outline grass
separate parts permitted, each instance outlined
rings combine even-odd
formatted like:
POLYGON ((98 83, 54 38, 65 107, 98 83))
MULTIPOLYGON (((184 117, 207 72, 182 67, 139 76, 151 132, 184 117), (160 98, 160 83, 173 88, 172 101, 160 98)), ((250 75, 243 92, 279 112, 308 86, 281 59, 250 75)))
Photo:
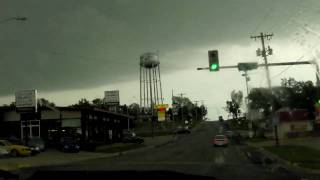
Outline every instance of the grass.
POLYGON ((312 169, 320 169, 320 151, 318 150, 303 146, 291 146, 287 145, 289 146, 271 147, 265 147, 265 149, 274 154, 284 159, 293 163, 297 163, 299 166, 312 169))
POLYGON ((124 144, 126 145, 112 146, 104 148, 97 148, 96 152, 107 153, 113 153, 122 152, 134 149, 145 147, 147 145, 139 144, 124 144))

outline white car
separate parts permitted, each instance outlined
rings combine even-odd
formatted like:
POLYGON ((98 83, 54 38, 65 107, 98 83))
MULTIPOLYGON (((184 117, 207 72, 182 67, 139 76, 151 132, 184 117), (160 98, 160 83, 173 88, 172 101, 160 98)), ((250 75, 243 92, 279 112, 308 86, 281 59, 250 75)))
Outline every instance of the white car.
POLYGON ((0 147, 0 157, 9 156, 10 154, 10 152, 5 148, 1 146, 0 147))

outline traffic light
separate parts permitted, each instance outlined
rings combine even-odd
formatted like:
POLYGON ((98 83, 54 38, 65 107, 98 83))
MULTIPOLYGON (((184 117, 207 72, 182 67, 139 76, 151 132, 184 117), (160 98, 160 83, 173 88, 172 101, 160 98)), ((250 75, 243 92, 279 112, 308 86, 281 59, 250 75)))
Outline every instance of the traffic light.
POLYGON ((219 71, 219 64, 218 51, 216 50, 211 50, 213 51, 208 51, 209 59, 209 70, 212 71, 219 71))

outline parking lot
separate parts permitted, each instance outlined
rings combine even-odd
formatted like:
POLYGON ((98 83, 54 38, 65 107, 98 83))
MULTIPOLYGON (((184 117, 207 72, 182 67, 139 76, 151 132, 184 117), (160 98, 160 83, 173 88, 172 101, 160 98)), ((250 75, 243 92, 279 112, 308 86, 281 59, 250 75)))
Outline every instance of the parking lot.
POLYGON ((0 170, 15 170, 21 168, 40 166, 54 165, 63 164, 73 163, 79 161, 98 158, 109 157, 113 155, 111 154, 100 153, 92 152, 81 151, 78 153, 66 153, 58 151, 54 149, 49 149, 46 151, 41 153, 34 156, 24 157, 5 157, 0 159, 0 170))

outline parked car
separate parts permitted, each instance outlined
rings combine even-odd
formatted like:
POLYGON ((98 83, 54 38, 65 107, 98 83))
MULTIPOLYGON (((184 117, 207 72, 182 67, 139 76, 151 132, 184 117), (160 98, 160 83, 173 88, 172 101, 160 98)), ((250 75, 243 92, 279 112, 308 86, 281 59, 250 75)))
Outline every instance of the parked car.
POLYGON ((144 139, 139 137, 137 137, 135 133, 130 131, 126 131, 128 132, 124 132, 122 142, 125 143, 136 143, 140 144, 144 143, 144 139))
POLYGON ((212 143, 214 146, 228 146, 229 142, 229 140, 227 136, 225 135, 216 135, 213 140, 212 143))
POLYGON ((77 142, 75 138, 71 137, 62 137, 60 140, 59 149, 64 152, 79 152, 80 150, 80 146, 78 142, 77 142))
POLYGON ((31 154, 31 148, 26 146, 13 144, 6 140, 0 140, 0 146, 4 147, 9 153, 10 151, 10 155, 15 157, 18 156, 30 156, 31 154))
POLYGON ((33 138, 31 138, 27 143, 27 147, 28 145, 31 149, 31 151, 32 155, 37 154, 41 152, 45 151, 45 144, 43 140, 41 139, 43 138, 35 137, 33 138))
POLYGON ((4 146, 0 146, 0 158, 3 157, 9 156, 10 154, 10 153, 4 146))

